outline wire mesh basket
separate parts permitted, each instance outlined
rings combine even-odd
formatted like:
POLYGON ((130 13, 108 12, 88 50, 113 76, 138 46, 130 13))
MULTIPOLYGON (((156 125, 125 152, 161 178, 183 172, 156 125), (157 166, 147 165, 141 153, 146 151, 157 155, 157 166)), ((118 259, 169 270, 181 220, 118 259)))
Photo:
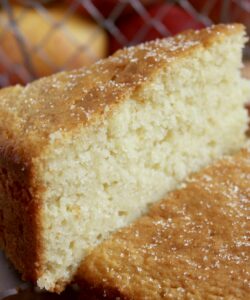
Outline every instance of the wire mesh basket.
MULTIPOLYGON (((69 0, 62 1, 57 0, 1 0, 0 21, 0 86, 4 86, 17 83, 26 83, 42 76, 48 75, 58 71, 70 69, 88 65, 99 59, 107 56, 123 46, 134 45, 144 41, 176 34, 181 31, 191 28, 198 29, 216 23, 240 22, 245 24, 249 36, 250 30, 250 0, 181 0, 177 1, 147 0, 69 0)), ((245 57, 250 59, 250 49, 249 43, 245 50, 245 57)))

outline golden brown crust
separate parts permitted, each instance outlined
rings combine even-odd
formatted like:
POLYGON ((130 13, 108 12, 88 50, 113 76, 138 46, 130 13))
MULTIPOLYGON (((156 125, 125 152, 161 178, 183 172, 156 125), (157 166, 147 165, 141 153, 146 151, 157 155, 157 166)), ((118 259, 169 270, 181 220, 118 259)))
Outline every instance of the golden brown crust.
POLYGON ((90 284, 94 289, 102 289, 111 299, 114 295, 126 299, 218 299, 247 299, 250 292, 249 282, 250 278, 249 225, 248 216, 250 197, 250 152, 244 150, 233 157, 223 159, 214 165, 192 176, 184 188, 173 192, 163 201, 153 206, 148 215, 141 218, 132 225, 116 233, 109 239, 96 248, 85 260, 79 270, 77 281, 90 284))
MULTIPOLYGON (((15 143, 13 138, 16 133, 14 128, 13 117, 6 113, 4 119, 6 123, 2 123, 0 129, 0 221, 0 248, 4 250, 8 258, 12 261, 16 268, 22 275, 23 279, 36 281, 40 272, 40 255, 42 251, 40 243, 41 240, 40 235, 41 230, 39 223, 39 208, 40 202, 38 197, 41 192, 37 183, 32 164, 32 157, 27 154, 17 140, 15 143)), ((17 88, 10 93, 14 97, 17 88)), ((5 92, 9 89, 4 89, 5 92)))
MULTIPOLYGON (((39 276, 40 270, 40 264, 41 244, 39 218, 39 200, 36 195, 40 192, 33 188, 33 184, 34 178, 31 167, 22 163, 14 154, 8 158, 5 157, 3 151, 1 151, 0 158, 0 246, 5 252, 7 256, 14 264, 16 268, 22 275, 23 279, 30 280, 35 282, 39 276)), ((10 148, 8 152, 9 153, 13 152, 10 148)))
POLYGON ((59 73, 32 83, 23 88, 19 86, 1 90, 0 95, 0 128, 5 132, 8 127, 13 135, 9 138, 17 148, 26 149, 27 156, 38 155, 48 142, 48 136, 57 130, 66 131, 76 127, 86 125, 120 102, 136 90, 144 83, 149 81, 155 73, 165 65, 171 65, 177 59, 188 56, 192 51, 200 47, 209 47, 211 43, 224 39, 227 35, 231 35, 244 31, 243 25, 236 24, 234 25, 220 25, 199 31, 190 31, 172 38, 150 42, 139 46, 121 50, 110 57, 100 61, 89 68, 81 69, 70 72, 59 73))

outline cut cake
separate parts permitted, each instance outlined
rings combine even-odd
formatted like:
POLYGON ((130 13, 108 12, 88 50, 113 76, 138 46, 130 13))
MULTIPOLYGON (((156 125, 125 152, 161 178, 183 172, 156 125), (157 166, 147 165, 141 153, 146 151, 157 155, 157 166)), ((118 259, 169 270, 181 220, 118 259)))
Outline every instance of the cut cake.
POLYGON ((0 95, 0 246, 25 278, 37 282, 38 286, 47 290, 60 292, 72 278, 80 262, 90 249, 107 237, 109 233, 128 224, 145 212, 150 204, 160 199, 169 191, 177 187, 187 175, 199 169, 221 155, 238 150, 244 143, 247 124, 247 114, 243 106, 249 92, 249 82, 240 76, 242 49, 246 40, 244 26, 237 25, 219 25, 199 31, 190 31, 171 38, 159 40, 122 50, 88 68, 56 74, 36 81, 24 87, 18 86, 2 89, 0 95))

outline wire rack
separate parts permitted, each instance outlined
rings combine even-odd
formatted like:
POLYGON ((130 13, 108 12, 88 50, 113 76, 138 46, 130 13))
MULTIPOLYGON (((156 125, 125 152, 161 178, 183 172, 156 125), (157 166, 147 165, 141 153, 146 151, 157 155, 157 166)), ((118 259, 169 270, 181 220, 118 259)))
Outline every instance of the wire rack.
MULTIPOLYGON (((1 5, 0 16, 0 86, 5 86, 17 83, 26 83, 40 77, 60 71, 88 65, 124 46, 134 45, 153 38, 169 36, 177 33, 182 30, 190 28, 201 28, 216 23, 241 22, 245 24, 250 35, 250 0, 181 0, 177 1, 139 0, 69 0, 62 1, 44 0, 37 1, 24 0, 0 0, 1 5)), ((250 58, 250 48, 249 43, 244 52, 245 58, 250 58)))

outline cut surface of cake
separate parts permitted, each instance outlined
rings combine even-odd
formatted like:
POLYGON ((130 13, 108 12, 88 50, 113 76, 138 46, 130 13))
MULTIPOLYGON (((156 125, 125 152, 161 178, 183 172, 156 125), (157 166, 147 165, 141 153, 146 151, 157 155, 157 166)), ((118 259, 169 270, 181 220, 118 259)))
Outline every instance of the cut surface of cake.
POLYGON ((0 95, 0 244, 9 258, 25 278, 33 281, 47 290, 60 292, 71 279, 78 267, 80 262, 90 249, 107 237, 110 232, 127 225, 146 211, 150 204, 160 199, 169 191, 175 188, 189 174, 199 169, 221 155, 238 150, 244 143, 247 124, 247 114, 243 106, 250 88, 249 82, 240 75, 242 49, 246 39, 243 25, 219 25, 199 31, 189 31, 175 37, 151 42, 119 51, 114 55, 87 68, 57 74, 34 82, 24 87, 18 86, 2 89, 0 95))
POLYGON ((249 214, 250 200, 250 151, 243 150, 234 156, 225 158, 213 165, 190 177, 186 184, 182 189, 171 192, 165 200, 153 205, 148 214, 140 218, 133 224, 117 232, 96 248, 84 261, 78 272, 78 281, 85 286, 87 283, 107 299, 145 300, 164 299, 234 299, 243 300, 248 299, 250 292, 249 282, 250 278, 249 214))

